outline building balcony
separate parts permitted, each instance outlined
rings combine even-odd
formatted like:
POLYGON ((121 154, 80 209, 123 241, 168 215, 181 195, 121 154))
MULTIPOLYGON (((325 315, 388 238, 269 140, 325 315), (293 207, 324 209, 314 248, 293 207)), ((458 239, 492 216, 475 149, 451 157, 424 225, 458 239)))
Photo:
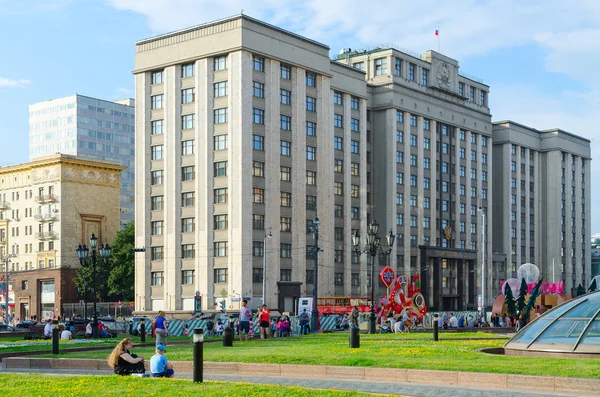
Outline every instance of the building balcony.
POLYGON ((45 213, 41 214, 36 214, 34 215, 34 219, 39 222, 53 222, 57 220, 57 216, 55 214, 51 213, 45 213))
POLYGON ((35 198, 35 202, 40 203, 53 203, 57 201, 58 197, 57 195, 53 194, 45 194, 47 195, 43 195, 37 196, 35 198))
POLYGON ((35 234, 36 239, 43 240, 54 240, 58 239, 58 233, 53 231, 47 231, 45 232, 39 232, 35 234))
POLYGON ((9 208, 9 203, 5 201, 0 201, 0 210, 5 210, 9 208))

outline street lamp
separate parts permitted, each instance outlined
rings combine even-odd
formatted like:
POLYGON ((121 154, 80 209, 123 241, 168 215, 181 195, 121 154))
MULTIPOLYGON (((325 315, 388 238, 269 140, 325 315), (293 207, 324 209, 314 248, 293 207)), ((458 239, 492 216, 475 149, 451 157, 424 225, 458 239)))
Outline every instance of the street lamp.
POLYGON ((379 226, 374 220, 369 226, 366 240, 367 242, 363 250, 360 249, 360 237, 357 231, 355 231, 352 237, 352 242, 357 255, 368 254, 371 258, 371 301, 369 321, 369 334, 375 334, 375 313, 374 309, 375 305, 374 298, 375 271, 374 269, 375 257, 379 254, 389 255, 391 253, 395 238, 395 236, 390 228, 389 234, 386 234, 387 248, 382 247, 380 238, 378 235, 379 226))
POLYGON ((266 243, 268 238, 272 238, 272 234, 269 227, 269 233, 265 235, 263 242, 263 281, 262 300, 262 304, 265 305, 267 304, 266 300, 267 294, 267 283, 266 279, 267 275, 267 267, 266 252, 267 254, 266 243))
POLYGON ((313 225, 312 229, 314 240, 313 252, 314 258, 314 268, 313 291, 313 302, 311 314, 311 333, 318 333, 319 316, 318 318, 318 307, 317 303, 318 299, 318 253, 322 250, 318 247, 318 243, 320 219, 316 216, 313 220, 313 225))
POLYGON ((17 255, 13 253, 14 254, 9 254, 4 256, 2 259, 3 263, 4 261, 5 275, 5 315, 4 320, 5 318, 5 323, 8 327, 9 305, 9 283, 8 264, 12 261, 9 259, 17 257, 17 255))
POLYGON ((99 249, 97 251, 97 243, 98 239, 93 233, 90 239, 90 249, 88 249, 85 244, 82 247, 80 243, 76 250, 81 266, 89 266, 91 263, 93 275, 93 290, 94 292, 92 330, 92 337, 97 339, 98 335, 97 303, 96 274, 96 268, 98 264, 105 264, 110 256, 111 252, 110 246, 107 244, 101 244, 99 249), (90 250, 92 255, 88 259, 90 250), (100 258, 97 257, 99 253, 100 258))

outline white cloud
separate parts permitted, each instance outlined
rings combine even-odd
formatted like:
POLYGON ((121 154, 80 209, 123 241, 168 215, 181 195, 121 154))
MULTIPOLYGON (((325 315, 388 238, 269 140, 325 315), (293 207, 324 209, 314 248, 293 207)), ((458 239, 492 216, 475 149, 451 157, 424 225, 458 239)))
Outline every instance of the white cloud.
POLYGON ((0 88, 24 88, 30 85, 32 81, 28 80, 22 79, 17 80, 1 77, 0 78, 0 88))

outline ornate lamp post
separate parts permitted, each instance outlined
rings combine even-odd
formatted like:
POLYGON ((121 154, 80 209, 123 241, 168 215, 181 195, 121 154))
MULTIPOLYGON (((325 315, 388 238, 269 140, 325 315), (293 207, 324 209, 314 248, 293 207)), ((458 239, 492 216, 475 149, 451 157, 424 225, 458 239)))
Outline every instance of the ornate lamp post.
POLYGON ((362 250, 360 248, 360 237, 356 231, 352 237, 352 242, 357 255, 364 254, 368 254, 371 258, 371 302, 369 320, 369 334, 375 334, 375 321, 376 319, 374 307, 375 307, 374 296, 375 273, 374 269, 375 257, 379 254, 389 255, 391 253, 395 238, 395 236, 390 228, 388 235, 386 233, 387 247, 382 247, 378 233, 379 225, 374 221, 369 225, 369 229, 367 235, 367 242, 362 250))
POLYGON ((88 249, 85 244, 81 247, 81 243, 76 250, 81 266, 92 266, 93 282, 93 290, 94 292, 92 330, 92 337, 97 339, 98 335, 97 303, 96 276, 96 267, 99 265, 106 264, 106 262, 110 256, 111 252, 110 246, 107 244, 101 244, 97 253, 97 242, 98 238, 93 233, 90 239, 90 249, 88 249), (91 250, 92 255, 89 258, 89 251, 91 250))

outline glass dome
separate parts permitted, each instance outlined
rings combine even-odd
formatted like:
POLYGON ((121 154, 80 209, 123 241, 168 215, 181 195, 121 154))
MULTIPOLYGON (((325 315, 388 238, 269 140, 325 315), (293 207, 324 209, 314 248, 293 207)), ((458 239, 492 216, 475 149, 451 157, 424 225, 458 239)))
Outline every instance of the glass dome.
POLYGON ((600 291, 595 291, 570 300, 548 311, 530 323, 503 345, 505 349, 532 351, 570 353, 600 353, 600 291))

